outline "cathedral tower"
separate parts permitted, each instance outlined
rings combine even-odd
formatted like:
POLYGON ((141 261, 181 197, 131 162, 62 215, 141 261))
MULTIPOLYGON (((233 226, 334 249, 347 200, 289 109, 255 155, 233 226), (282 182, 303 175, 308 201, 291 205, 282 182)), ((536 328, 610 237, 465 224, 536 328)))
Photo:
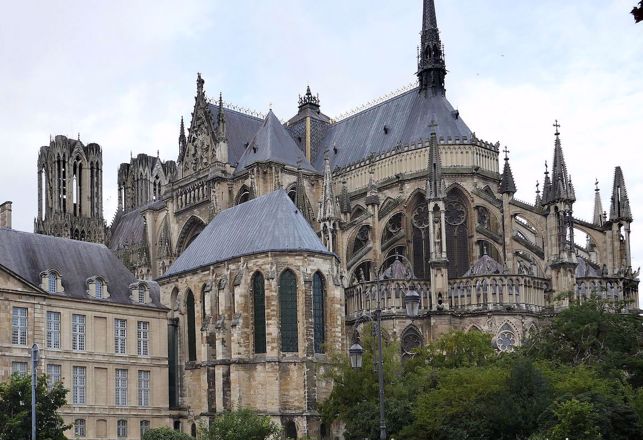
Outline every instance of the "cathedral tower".
POLYGON ((102 178, 103 168, 101 147, 93 142, 85 146, 80 140, 73 140, 59 134, 46 146, 41 147, 38 159, 38 216, 35 220, 34 227, 36 233, 102 243, 105 238, 105 224, 103 218, 102 193, 102 178))

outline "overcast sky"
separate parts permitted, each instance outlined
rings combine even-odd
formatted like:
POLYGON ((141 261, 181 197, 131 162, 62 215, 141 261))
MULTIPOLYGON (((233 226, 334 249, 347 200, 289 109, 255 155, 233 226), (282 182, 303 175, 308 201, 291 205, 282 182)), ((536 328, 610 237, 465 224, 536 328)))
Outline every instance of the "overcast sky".
MULTIPOLYGON (((116 1, 53 1, 2 2, 3 20, 0 30, 0 128, 3 157, 0 167, 0 201, 14 201, 14 228, 32 232, 37 207, 36 164, 38 148, 48 143, 50 135, 61 134, 100 144, 103 148, 105 217, 110 223, 116 207, 117 166, 136 153, 160 154, 163 159, 176 159, 180 115, 189 119, 194 97, 196 72, 202 72, 207 93, 215 98, 221 90, 227 102, 266 113, 270 105, 282 120, 296 113, 297 96, 309 85, 321 97, 322 111, 332 117, 414 81, 421 15, 422 0, 261 0, 116 1)), ((643 216, 643 173, 639 170, 643 146, 643 24, 636 25, 629 12, 636 0, 538 0, 437 0, 438 20, 446 50, 448 97, 478 138, 508 146, 518 189, 517 198, 533 202, 536 180, 542 180, 545 160, 553 160, 553 119, 560 120, 564 154, 577 191, 576 216, 591 221, 595 178, 600 182, 604 208, 608 210, 614 166, 622 165, 635 219, 643 216)), ((643 225, 633 225, 634 268, 643 263, 643 225)))

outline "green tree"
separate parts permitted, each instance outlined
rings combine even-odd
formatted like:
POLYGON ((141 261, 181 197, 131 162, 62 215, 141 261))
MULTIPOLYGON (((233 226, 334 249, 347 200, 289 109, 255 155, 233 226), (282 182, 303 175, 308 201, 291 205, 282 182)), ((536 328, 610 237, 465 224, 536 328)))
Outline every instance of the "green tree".
POLYGON ((549 431, 548 435, 551 440, 565 440, 571 438, 578 440, 600 440, 603 438, 598 427, 598 415, 592 404, 588 402, 583 402, 575 399, 571 399, 561 402, 557 402, 553 408, 553 412, 557 422, 549 431))
POLYGON ((161 427, 159 428, 151 429, 145 432, 142 440, 194 440, 190 435, 177 431, 171 429, 167 427, 161 427))
MULTIPOLYGON (((8 440, 27 439, 31 437, 31 377, 26 375, 13 374, 7 382, 0 384, 0 440, 8 440)), ((65 425, 63 419, 58 413, 59 408, 66 404, 66 395, 68 391, 60 383, 56 383, 49 391, 46 376, 38 377, 36 390, 37 438, 52 440, 66 440, 64 433, 71 425, 65 425)))
POLYGON ((277 439, 281 432, 279 426, 273 422, 268 416, 262 416, 251 410, 247 409, 240 409, 233 411, 227 412, 217 415, 210 423, 209 427, 205 425, 201 425, 200 430, 200 438, 210 440, 260 440, 277 439))
MULTIPOLYGON (((373 333, 372 323, 363 327, 360 343, 364 348, 362 368, 352 369, 346 353, 331 354, 332 366, 328 375, 335 385, 328 399, 320 405, 320 411, 325 422, 330 423, 338 419, 345 423, 344 439, 349 440, 361 440, 365 438, 379 438, 379 387, 377 369, 375 361, 378 345, 373 333)), ((389 437, 396 438, 398 432, 412 421, 412 408, 415 392, 409 395, 410 384, 415 384, 416 378, 409 375, 408 363, 402 363, 400 357, 400 347, 397 342, 384 343, 383 351, 385 410, 387 430, 389 437)))

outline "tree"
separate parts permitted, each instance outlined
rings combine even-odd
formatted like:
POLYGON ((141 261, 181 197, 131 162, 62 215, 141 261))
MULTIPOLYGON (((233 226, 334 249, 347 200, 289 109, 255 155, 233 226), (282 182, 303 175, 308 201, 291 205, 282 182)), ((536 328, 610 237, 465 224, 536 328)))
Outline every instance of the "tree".
POLYGON ((251 410, 247 409, 238 409, 240 410, 225 412, 218 415, 211 421, 209 427, 205 425, 201 425, 200 430, 200 438, 210 440, 262 440, 277 439, 281 432, 280 428, 267 416, 262 416, 251 410))
POLYGON ((594 408, 591 403, 579 401, 575 399, 565 401, 556 403, 553 412, 556 418, 557 422, 550 430, 548 434, 551 440, 568 440, 572 435, 574 439, 583 440, 600 440, 603 438, 597 425, 598 420, 598 416, 594 408))
POLYGON ((157 428, 146 431, 143 437, 143 440, 194 440, 190 435, 177 431, 171 429, 167 427, 160 427, 162 428, 157 428))
POLYGON ((632 9, 631 13, 634 17, 636 23, 643 21, 643 2, 642 0, 637 8, 636 6, 632 9))
MULTIPOLYGON (((0 384, 0 440, 6 440, 27 439, 31 437, 31 377, 26 375, 13 374, 7 382, 0 384)), ((47 386, 47 377, 43 375, 38 377, 36 390, 37 438, 52 440, 67 440, 63 432, 71 427, 71 425, 65 425, 63 419, 58 413, 59 408, 66 404, 67 391, 59 381, 49 390, 47 386)))

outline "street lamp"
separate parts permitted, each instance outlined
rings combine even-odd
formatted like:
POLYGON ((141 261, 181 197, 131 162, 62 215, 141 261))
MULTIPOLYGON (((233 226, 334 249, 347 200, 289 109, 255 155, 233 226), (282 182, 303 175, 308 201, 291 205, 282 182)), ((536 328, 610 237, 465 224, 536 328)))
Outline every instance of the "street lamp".
MULTIPOLYGON (((378 341, 378 356, 377 360, 379 387, 380 436, 380 440, 386 440, 387 436, 385 419, 384 396, 384 379, 383 356, 383 350, 381 324, 381 316, 382 312, 381 305, 381 295, 380 282, 384 266, 383 263, 375 272, 376 278, 377 300, 377 306, 375 311, 376 321, 376 334, 378 341)), ((411 285, 404 296, 406 312, 409 317, 413 319, 419 315, 420 294, 411 285)), ((357 341, 349 348, 349 355, 352 368, 361 368, 362 364, 363 348, 357 341)), ((411 270, 410 270, 410 278, 415 278, 411 270)), ((399 262, 400 255, 396 255, 395 258, 399 262)), ((411 268, 410 263, 407 267, 411 268)), ((407 258, 403 258, 408 262, 407 258)))
POLYGON ((31 351, 32 375, 32 389, 31 410, 32 416, 31 420, 32 430, 31 440, 36 440, 36 399, 37 377, 37 367, 39 363, 40 359, 40 349, 37 343, 33 343, 31 351))

